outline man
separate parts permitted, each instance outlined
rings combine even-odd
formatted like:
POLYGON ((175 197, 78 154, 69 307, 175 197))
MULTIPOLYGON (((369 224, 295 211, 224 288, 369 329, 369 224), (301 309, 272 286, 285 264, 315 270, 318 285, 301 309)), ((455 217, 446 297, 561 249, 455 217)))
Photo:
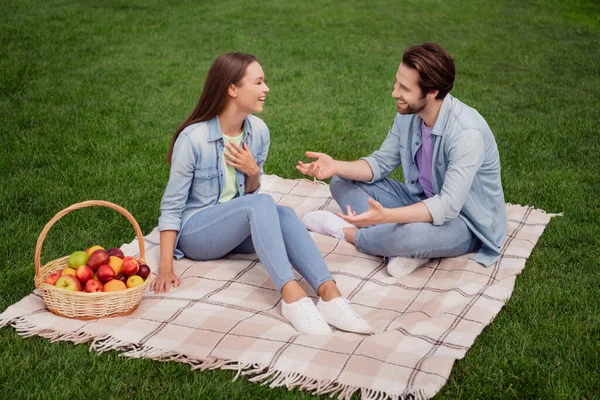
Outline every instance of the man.
POLYGON ((321 180, 332 177, 330 186, 333 197, 345 213, 334 214, 324 211, 315 211, 305 215, 304 224, 308 229, 345 240, 356 245, 360 251, 389 258, 388 273, 397 278, 407 275, 432 258, 457 256, 479 250, 472 259, 488 267, 500 257, 500 248, 506 233, 506 214, 500 172, 500 160, 494 136, 484 118, 475 110, 449 94, 453 86, 455 73, 454 60, 441 46, 429 42, 406 49, 396 75, 392 97, 397 100, 397 113, 392 127, 379 150, 368 156, 352 162, 338 161, 323 153, 306 152, 306 156, 315 159, 310 163, 298 162, 297 169, 304 174, 321 180), (398 166, 402 167, 405 184, 386 177, 398 166))

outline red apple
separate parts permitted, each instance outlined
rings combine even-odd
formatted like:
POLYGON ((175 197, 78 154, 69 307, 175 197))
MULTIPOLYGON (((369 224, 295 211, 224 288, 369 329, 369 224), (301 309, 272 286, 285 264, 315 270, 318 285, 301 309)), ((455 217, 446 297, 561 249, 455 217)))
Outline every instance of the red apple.
POLYGON ((68 274, 60 276, 56 282, 55 286, 61 288, 72 291, 82 291, 83 288, 81 282, 73 275, 68 274))
POLYGON ((82 265, 76 269, 76 277, 80 280, 82 284, 84 284, 91 279, 93 279, 94 272, 93 271, 90 267, 86 265, 82 265))
POLYGON ((91 279, 86 282, 85 287, 85 292, 91 293, 94 292, 102 292, 103 290, 103 285, 99 280, 95 279, 91 279))
POLYGON ((98 268, 96 275, 97 275, 97 279, 102 282, 105 283, 113 279, 115 276, 114 270, 108 265, 103 265, 98 268))
POLYGON ((131 276, 137 274, 139 267, 138 261, 133 257, 125 257, 123 260, 121 272, 127 276, 131 276))
POLYGON ((150 274, 150 268, 145 264, 141 264, 137 273, 137 275, 138 275, 145 280, 150 274))
POLYGON ((54 286, 61 275, 62 271, 63 270, 59 270, 53 273, 52 273, 46 277, 45 282, 46 283, 54 286))
POLYGON ((87 265, 93 270, 95 271, 102 265, 104 265, 108 263, 109 259, 108 253, 104 250, 102 249, 98 249, 93 252, 89 257, 87 261, 87 265))
POLYGON ((108 253, 109 257, 111 256, 115 256, 120 258, 122 259, 125 257, 124 254, 121 249, 112 247, 114 248, 110 248, 107 253, 108 253))
POLYGON ((122 281, 124 283, 126 283, 127 279, 127 277, 122 273, 121 273, 117 275, 114 279, 122 281))

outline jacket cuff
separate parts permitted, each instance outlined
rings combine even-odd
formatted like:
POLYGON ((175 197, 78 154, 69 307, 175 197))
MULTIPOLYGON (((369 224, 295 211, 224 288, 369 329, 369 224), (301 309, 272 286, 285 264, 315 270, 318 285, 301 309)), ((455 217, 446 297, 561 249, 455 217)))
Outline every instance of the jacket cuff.
POLYGON ((173 219, 160 219, 159 217, 158 230, 160 232, 166 230, 170 230, 179 231, 181 228, 180 223, 181 225, 181 222, 173 219))
POLYGON ((444 209, 442 202, 442 200, 439 195, 437 195, 426 199, 422 201, 428 209, 432 217, 433 225, 441 225, 445 222, 444 209))
POLYGON ((375 158, 371 156, 366 156, 368 157, 361 157, 361 159, 366 161, 369 165, 372 171, 373 175, 373 176, 372 180, 371 180, 366 183, 373 183, 379 181, 381 177, 381 171, 378 163, 375 158))

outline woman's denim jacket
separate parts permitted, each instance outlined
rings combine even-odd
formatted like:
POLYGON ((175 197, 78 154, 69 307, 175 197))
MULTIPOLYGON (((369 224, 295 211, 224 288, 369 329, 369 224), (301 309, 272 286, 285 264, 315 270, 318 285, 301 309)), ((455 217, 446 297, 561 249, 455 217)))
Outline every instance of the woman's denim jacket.
MULTIPOLYGON (((224 185, 225 170, 224 157, 224 142, 218 117, 209 120, 190 125, 182 131, 176 141, 173 149, 169 180, 162 199, 160 209, 161 214, 158 223, 158 231, 173 230, 180 232, 185 223, 197 212, 207 207, 217 204, 224 185)), ((250 115, 244 121, 242 142, 246 143, 251 151, 260 169, 261 179, 263 174, 263 165, 267 157, 270 142, 269 131, 265 123, 258 117, 250 115)), ((245 175, 236 170, 239 197, 245 195, 245 175)), ((179 259, 184 255, 175 247, 175 258, 179 259)), ((179 238, 178 232, 176 244, 179 238)))
MULTIPOLYGON (((435 195, 423 201, 432 216, 434 225, 440 225, 454 218, 461 218, 471 230, 482 242, 481 250, 472 259, 488 267, 499 258, 507 227, 507 218, 501 181, 499 153, 493 134, 483 117, 475 110, 448 94, 444 100, 431 134, 433 145, 432 185, 435 195)), ((364 158, 369 164, 373 172, 372 183, 383 179, 401 164, 405 182, 411 194, 418 196, 422 195, 423 191, 418 181, 418 170, 414 161, 416 152, 421 147, 421 119, 415 115, 402 115, 398 114, 391 129, 379 150, 364 158)))

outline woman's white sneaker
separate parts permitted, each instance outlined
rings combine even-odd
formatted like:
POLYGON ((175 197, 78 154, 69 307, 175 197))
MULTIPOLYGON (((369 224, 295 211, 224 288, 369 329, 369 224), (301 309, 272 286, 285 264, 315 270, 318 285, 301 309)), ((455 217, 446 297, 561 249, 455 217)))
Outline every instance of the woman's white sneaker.
POLYGON ((410 274, 420 266, 428 262, 431 259, 424 259, 407 257, 397 256, 395 257, 391 257, 388 262, 387 270, 390 275, 395 278, 401 278, 410 274))
POLYGON ((355 226, 345 221, 334 213, 323 210, 318 210, 316 211, 312 211, 308 213, 303 217, 302 221, 304 225, 309 231, 313 231, 319 233, 336 238, 341 240, 345 240, 343 228, 350 227, 355 227, 355 226))
POLYGON ((373 333, 373 329, 352 307, 349 301, 343 297, 338 297, 326 302, 321 299, 320 298, 317 304, 318 309, 329 324, 339 329, 346 331, 364 334, 368 334, 373 333))
POLYGON ((283 317, 286 318, 299 333, 317 335, 331 334, 332 330, 328 325, 323 316, 316 307, 312 300, 309 297, 305 297, 297 301, 290 303, 286 303, 282 298, 281 305, 281 309, 283 317))

